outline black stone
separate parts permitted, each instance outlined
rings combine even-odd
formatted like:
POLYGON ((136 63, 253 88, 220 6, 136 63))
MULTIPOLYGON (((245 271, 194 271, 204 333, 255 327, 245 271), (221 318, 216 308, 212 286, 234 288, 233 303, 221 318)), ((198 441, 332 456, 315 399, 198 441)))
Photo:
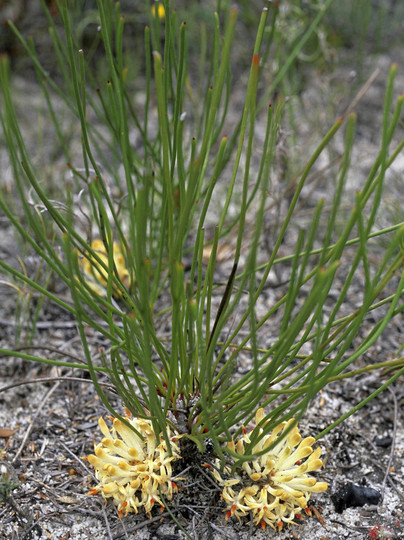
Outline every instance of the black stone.
POLYGON ((391 446, 392 442, 392 438, 390 437, 381 437, 383 438, 378 438, 374 439, 374 441, 375 445, 380 447, 387 448, 391 446))
POLYGON ((336 512, 341 514, 346 508, 353 507, 361 507, 367 504, 375 505, 381 500, 381 493, 375 489, 356 485, 352 483, 348 483, 333 494, 331 496, 336 512))

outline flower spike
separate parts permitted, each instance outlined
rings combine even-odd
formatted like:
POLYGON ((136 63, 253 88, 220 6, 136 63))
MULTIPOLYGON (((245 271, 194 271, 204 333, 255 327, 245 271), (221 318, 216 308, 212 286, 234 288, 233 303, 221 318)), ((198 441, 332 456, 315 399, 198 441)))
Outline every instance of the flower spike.
MULTIPOLYGON (((307 504, 312 492, 324 492, 328 487, 325 482, 317 482, 315 478, 308 476, 307 472, 317 470, 323 465, 320 459, 321 447, 313 451, 312 446, 315 440, 312 436, 302 439, 297 426, 293 427, 285 437, 280 437, 294 422, 293 418, 286 422, 282 422, 270 433, 261 438, 251 451, 257 453, 265 448, 272 447, 267 453, 259 456, 252 461, 243 463, 239 472, 232 475, 230 466, 226 466, 221 473, 219 469, 220 461, 216 461, 216 466, 210 469, 214 477, 223 488, 222 497, 226 504, 226 519, 235 516, 240 522, 243 517, 252 514, 254 525, 260 525, 264 530, 267 525, 280 532, 285 523, 294 524, 294 519, 301 519, 303 510, 308 516, 310 513, 307 504)), ((232 440, 228 444, 228 448, 243 456, 245 445, 250 443, 250 433, 243 429, 243 434, 236 444, 232 440)), ((256 414, 256 425, 264 419, 264 409, 259 409, 256 414)), ((263 432, 261 423, 259 434, 263 432)))
POLYGON ((144 438, 140 438, 128 426, 118 419, 113 419, 113 427, 109 430, 103 418, 99 418, 99 427, 104 437, 100 443, 94 445, 94 454, 88 456, 87 460, 95 468, 95 475, 99 483, 88 494, 100 493, 105 500, 112 498, 117 507, 120 516, 126 515, 130 512, 138 513, 139 508, 143 508, 149 514, 156 502, 164 506, 159 496, 160 493, 170 501, 174 492, 179 490, 172 479, 172 462, 180 457, 180 450, 176 442, 181 436, 177 434, 172 436, 169 425, 167 430, 171 443, 172 456, 169 455, 165 440, 162 435, 157 439, 153 431, 151 421, 146 419, 132 418, 128 416, 127 420, 144 438))
MULTIPOLYGON (((86 252, 84 256, 79 259, 79 263, 82 270, 84 278, 89 287, 100 296, 105 296, 108 278, 107 273, 90 254, 86 252)), ((113 242, 112 246, 113 252, 113 258, 118 277, 125 287, 129 288, 131 284, 130 274, 126 264, 122 249, 118 243, 113 242)), ((103 263, 108 267, 108 256, 102 239, 95 239, 91 244, 91 248, 95 251, 103 263)), ((113 291, 114 296, 119 297, 121 293, 114 284, 113 291)))

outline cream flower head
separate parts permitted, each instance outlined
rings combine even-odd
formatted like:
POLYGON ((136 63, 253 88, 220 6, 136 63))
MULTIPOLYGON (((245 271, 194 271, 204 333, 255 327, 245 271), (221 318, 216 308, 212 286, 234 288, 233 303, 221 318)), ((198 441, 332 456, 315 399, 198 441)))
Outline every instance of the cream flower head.
MULTIPOLYGON (((105 270, 101 268, 97 261, 91 257, 90 253, 86 253, 85 256, 80 259, 80 265, 83 271, 86 282, 91 288, 95 292, 101 296, 105 295, 107 284, 107 274, 105 270)), ((113 251, 113 257, 118 276, 124 286, 129 287, 130 285, 130 276, 120 245, 114 241, 112 245, 113 251)), ((103 241, 100 239, 95 239, 91 244, 91 248, 95 251, 103 263, 108 267, 108 256, 103 241)), ((114 296, 119 296, 120 293, 116 286, 113 289, 114 296)))
POLYGON ((157 440, 150 420, 127 417, 127 421, 144 437, 143 441, 131 428, 115 417, 111 431, 101 417, 98 423, 104 437, 98 445, 94 444, 94 455, 90 455, 86 458, 95 469, 95 475, 99 483, 95 488, 91 490, 89 494, 101 493, 105 500, 112 498, 117 506, 120 515, 126 515, 130 512, 138 513, 138 509, 143 508, 148 514, 156 502, 165 507, 159 495, 160 493, 170 501, 174 492, 178 489, 172 478, 172 461, 180 458, 180 450, 176 443, 181 435, 171 435, 170 427, 166 426, 171 445, 172 455, 169 455, 166 443, 162 435, 157 440))
MULTIPOLYGON (((302 438, 296 424, 283 439, 281 435, 293 424, 294 418, 287 422, 282 422, 270 433, 262 437, 251 451, 253 455, 275 444, 268 452, 259 456, 252 461, 245 461, 238 473, 232 474, 230 466, 225 466, 223 472, 219 472, 219 459, 216 463, 217 468, 212 468, 212 474, 223 488, 222 497, 226 504, 226 519, 235 516, 239 519, 252 513, 254 525, 261 524, 264 529, 267 524, 280 531, 285 523, 295 523, 294 518, 301 519, 302 511, 311 516, 307 504, 312 492, 324 492, 328 487, 325 482, 318 482, 306 473, 319 469, 323 465, 319 457, 322 449, 318 447, 314 452, 312 446, 315 441, 313 437, 302 438)), ((236 444, 232 441, 227 444, 228 448, 240 455, 244 454, 245 445, 251 442, 248 432, 243 427, 243 436, 236 444)), ((264 409, 259 409, 256 414, 257 425, 264 419, 264 409)), ((260 426, 259 433, 264 432, 260 426)))

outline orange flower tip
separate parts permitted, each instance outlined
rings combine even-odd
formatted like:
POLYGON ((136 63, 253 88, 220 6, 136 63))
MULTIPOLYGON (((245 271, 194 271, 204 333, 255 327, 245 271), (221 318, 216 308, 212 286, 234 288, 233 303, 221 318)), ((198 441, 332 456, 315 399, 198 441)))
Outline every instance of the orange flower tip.
POLYGON ((296 513, 295 516, 297 519, 301 520, 302 519, 302 515, 300 513, 296 513))
POLYGON ((282 521, 279 521, 277 525, 278 527, 278 531, 280 532, 282 530, 283 526, 284 525, 282 521))
POLYGON ((127 505, 128 504, 126 500, 120 507, 118 511, 119 518, 121 518, 123 514, 123 512, 127 505))
POLYGON ((266 524, 264 520, 262 520, 260 524, 263 530, 264 532, 266 528, 266 524))
POLYGON ((247 431, 247 430, 243 425, 242 428, 243 435, 246 435, 247 431))
POLYGON ((231 516, 231 512, 229 511, 226 512, 225 520, 228 520, 231 516))
POLYGON ((172 486, 172 487, 176 493, 177 491, 178 493, 178 487, 175 482, 171 482, 172 486))
POLYGON ((211 465, 207 463, 203 463, 202 466, 203 467, 208 469, 212 469, 212 466, 211 465))
POLYGON ((301 464, 301 460, 299 460, 294 464, 299 465, 301 464))
POLYGON ((310 516, 312 515, 310 508, 306 507, 305 510, 304 510, 307 515, 310 516))
POLYGON ((98 494, 98 490, 94 488, 90 490, 87 494, 88 495, 93 495, 98 494))

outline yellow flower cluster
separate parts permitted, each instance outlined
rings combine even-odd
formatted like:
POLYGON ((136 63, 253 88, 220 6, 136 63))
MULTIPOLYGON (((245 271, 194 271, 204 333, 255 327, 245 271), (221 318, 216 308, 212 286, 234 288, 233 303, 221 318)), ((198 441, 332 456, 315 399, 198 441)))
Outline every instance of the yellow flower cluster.
MULTIPOLYGON (((302 439, 297 426, 293 427, 285 437, 281 438, 282 433, 286 431, 295 420, 292 419, 277 426, 270 434, 263 436, 250 452, 255 454, 275 444, 268 452, 249 462, 244 462, 240 474, 231 474, 231 468, 226 466, 221 474, 218 469, 212 468, 212 474, 223 488, 222 497, 226 504, 226 519, 235 516, 239 519, 252 513, 254 525, 261 524, 264 529, 266 524, 280 531, 285 523, 295 523, 294 519, 301 519, 303 511, 310 516, 307 504, 312 492, 324 492, 327 488, 326 482, 318 482, 306 473, 319 469, 323 465, 319 457, 322 449, 318 447, 314 452, 312 446, 315 440, 312 436, 302 439)), ((245 444, 251 443, 249 435, 244 428, 242 437, 236 444, 232 441, 228 444, 228 448, 240 455, 244 454, 245 444)), ((256 412, 256 425, 264 419, 263 408, 256 412)), ((262 434, 262 426, 258 431, 262 434)), ((215 464, 219 467, 219 461, 215 464)))
POLYGON ((157 442, 150 420, 127 417, 127 421, 143 436, 143 440, 130 428, 119 419, 114 419, 111 431, 103 419, 99 419, 99 426, 104 437, 100 443, 94 446, 94 455, 88 456, 87 460, 95 469, 95 475, 99 483, 95 488, 91 490, 89 494, 101 493, 105 500, 112 498, 117 506, 120 515, 126 515, 130 512, 138 513, 138 509, 143 508, 148 514, 156 502, 164 506, 159 493, 171 501, 173 491, 177 491, 177 486, 172 480, 172 470, 171 461, 180 458, 180 450, 176 443, 181 435, 171 435, 169 425, 167 431, 170 438, 172 453, 170 457, 163 435, 157 442))
MULTIPOLYGON (((91 257, 91 256, 88 252, 84 257, 80 259, 80 265, 85 276, 85 280, 92 290, 101 296, 105 294, 107 285, 107 274, 105 270, 101 268, 97 261, 91 257)), ((114 241, 113 246, 113 257, 118 276, 125 287, 130 287, 130 277, 120 245, 114 241)), ((91 244, 91 248, 95 251, 103 263, 108 267, 108 256, 103 241, 100 239, 95 239, 91 244)), ((114 296, 119 296, 119 291, 115 287, 114 292, 114 296)))
POLYGON ((157 3, 152 4, 151 8, 152 16, 155 17, 157 16, 161 20, 165 18, 165 10, 164 6, 161 2, 157 2, 157 3))

